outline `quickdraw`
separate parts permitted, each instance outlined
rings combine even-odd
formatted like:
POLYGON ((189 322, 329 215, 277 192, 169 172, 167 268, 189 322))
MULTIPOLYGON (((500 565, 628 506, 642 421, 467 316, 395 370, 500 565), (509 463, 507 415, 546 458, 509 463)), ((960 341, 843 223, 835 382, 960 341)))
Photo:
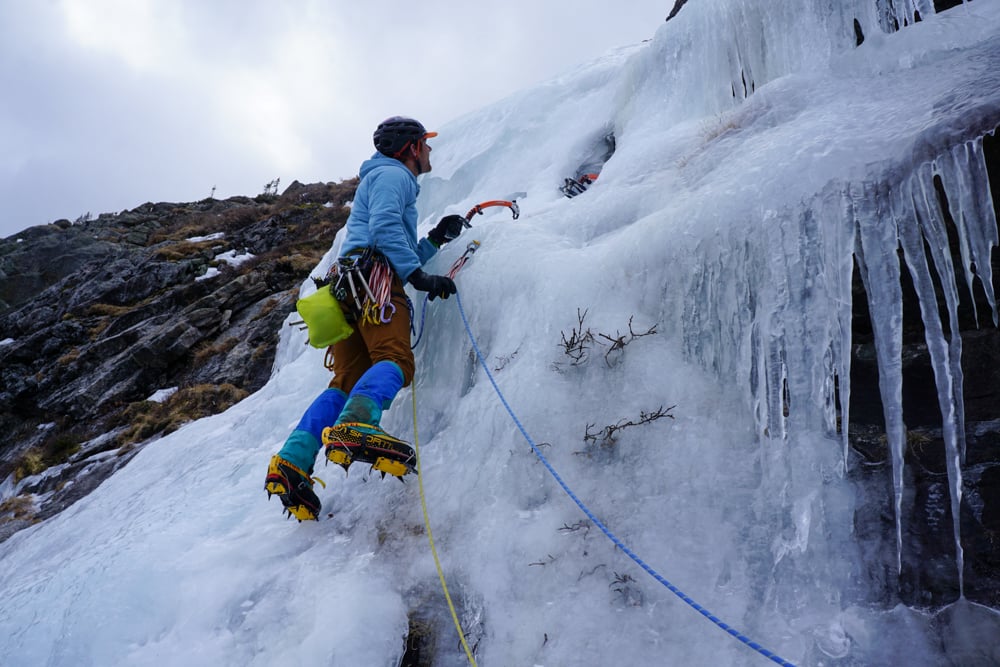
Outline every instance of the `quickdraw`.
POLYGON ((478 240, 474 240, 468 244, 464 252, 453 264, 447 274, 449 278, 454 279, 458 272, 478 249, 480 247, 480 243, 478 240))
POLYGON ((352 299, 360 321, 371 324, 383 324, 388 322, 395 310, 395 306, 390 303, 393 273, 387 259, 367 248, 364 252, 339 258, 328 274, 326 280, 332 283, 332 292, 339 301, 349 303, 348 298, 352 299))
POLYGON ((382 256, 374 256, 369 277, 369 282, 375 294, 369 293, 369 298, 362 309, 362 321, 372 324, 383 324, 389 321, 391 314, 395 312, 395 307, 390 303, 393 272, 387 261, 382 256), (391 306, 389 318, 386 317, 386 309, 391 306))

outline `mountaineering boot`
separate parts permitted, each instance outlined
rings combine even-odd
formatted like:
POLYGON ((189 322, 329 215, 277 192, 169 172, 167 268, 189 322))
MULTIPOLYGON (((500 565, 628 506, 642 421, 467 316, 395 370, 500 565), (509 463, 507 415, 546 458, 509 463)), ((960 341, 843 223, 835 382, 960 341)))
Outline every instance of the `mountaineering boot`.
POLYGON ((312 403, 303 415, 298 425, 290 434, 279 452, 271 459, 264 487, 269 497, 274 494, 278 495, 289 516, 295 516, 299 521, 317 519, 322 504, 312 489, 313 481, 323 482, 307 472, 313 469, 317 452, 321 446, 321 439, 324 426, 335 421, 347 400, 346 394, 338 389, 330 388, 321 393, 312 403))
POLYGON ((372 366, 361 378, 355 386, 334 425, 323 430, 322 437, 327 459, 342 466, 346 471, 354 460, 370 463, 381 472, 400 477, 413 470, 415 455, 409 444, 390 435, 379 427, 382 411, 387 409, 403 384, 403 375, 398 365, 388 361, 380 361, 372 366))
POLYGON ((268 493, 268 498, 272 495, 278 495, 289 517, 293 516, 300 521, 307 520, 317 520, 321 507, 320 501, 312 489, 314 481, 323 482, 317 478, 312 477, 301 469, 285 460, 280 455, 275 454, 270 461, 265 482, 265 489, 268 493))
POLYGON ((371 464, 374 469, 382 473, 383 477, 387 473, 399 478, 410 472, 415 472, 415 452, 409 444, 390 435, 377 426, 354 422, 344 422, 324 429, 322 436, 326 451, 327 460, 342 466, 347 471, 352 462, 358 461, 371 464))

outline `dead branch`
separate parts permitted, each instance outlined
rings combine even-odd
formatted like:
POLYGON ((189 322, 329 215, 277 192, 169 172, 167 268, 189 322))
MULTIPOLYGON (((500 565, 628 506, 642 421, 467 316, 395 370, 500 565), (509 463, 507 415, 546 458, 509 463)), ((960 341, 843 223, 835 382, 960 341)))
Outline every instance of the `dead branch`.
POLYGON ((586 424, 584 441, 596 443, 600 446, 610 447, 616 443, 619 432, 630 427, 649 423, 665 417, 675 419, 670 412, 676 405, 665 408, 661 406, 653 412, 641 411, 638 420, 628 420, 624 418, 614 424, 606 426, 598 432, 591 432, 595 424, 586 424))

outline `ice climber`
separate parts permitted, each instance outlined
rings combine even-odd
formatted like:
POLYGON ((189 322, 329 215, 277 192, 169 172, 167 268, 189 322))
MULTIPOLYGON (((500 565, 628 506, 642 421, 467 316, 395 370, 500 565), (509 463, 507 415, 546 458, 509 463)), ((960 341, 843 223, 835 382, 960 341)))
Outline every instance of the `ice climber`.
POLYGON ((268 493, 278 495, 288 514, 300 520, 315 520, 322 506, 313 488, 312 470, 326 430, 326 458, 347 467, 353 447, 370 441, 384 444, 387 450, 411 451, 409 446, 380 429, 380 418, 401 388, 411 384, 416 366, 410 344, 410 308, 404 290, 404 282, 434 297, 446 298, 457 292, 454 282, 446 276, 427 274, 420 268, 442 245, 456 238, 463 230, 463 216, 447 215, 419 242, 417 236, 417 176, 431 170, 429 139, 436 136, 415 119, 395 116, 380 123, 372 136, 377 152, 361 165, 359 182, 341 250, 329 277, 331 288, 354 332, 348 338, 331 346, 333 378, 328 388, 313 401, 278 453, 271 458, 264 486, 268 493))
POLYGON ((577 169, 574 177, 564 179, 564 184, 559 188, 566 197, 572 198, 584 192, 597 180, 604 165, 614 154, 616 147, 616 139, 613 132, 608 132, 603 138, 600 144, 595 146, 591 154, 577 169))

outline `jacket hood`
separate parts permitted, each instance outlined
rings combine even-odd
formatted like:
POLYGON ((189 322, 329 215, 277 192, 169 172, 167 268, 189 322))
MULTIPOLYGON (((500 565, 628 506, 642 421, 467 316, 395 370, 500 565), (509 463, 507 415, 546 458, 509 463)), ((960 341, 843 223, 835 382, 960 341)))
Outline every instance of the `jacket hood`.
POLYGON ((371 158, 363 162, 359 171, 359 175, 362 179, 369 173, 375 169, 383 167, 392 167, 401 169, 416 180, 409 168, 398 159, 386 156, 380 153, 376 152, 371 158))

